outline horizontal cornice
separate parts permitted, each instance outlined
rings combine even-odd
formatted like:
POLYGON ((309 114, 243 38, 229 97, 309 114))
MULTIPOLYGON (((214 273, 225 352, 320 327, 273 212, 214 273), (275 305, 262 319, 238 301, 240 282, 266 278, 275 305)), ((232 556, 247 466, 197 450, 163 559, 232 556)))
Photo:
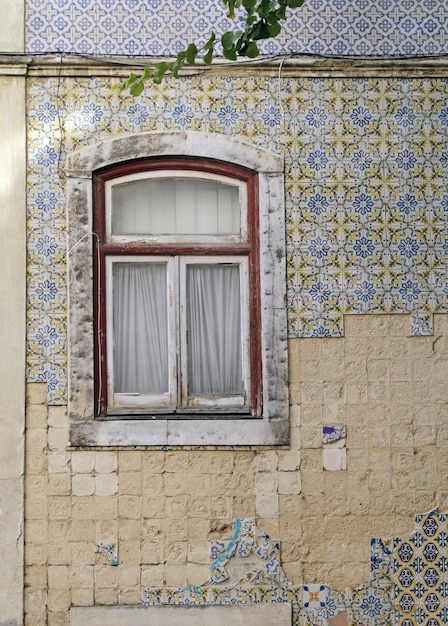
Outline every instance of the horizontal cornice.
MULTIPOLYGON (((193 75, 216 76, 237 76, 248 75, 252 76, 311 77, 398 77, 420 77, 435 78, 448 76, 448 57, 429 57, 398 59, 333 58, 301 56, 235 62, 217 61, 210 66, 199 64, 185 67, 181 74, 185 76, 193 75)), ((155 58, 97 57, 54 53, 46 55, 0 54, 0 74, 26 74, 31 77, 38 76, 113 76, 119 78, 128 76, 131 71, 139 72, 146 66, 151 66, 163 59, 155 58)))

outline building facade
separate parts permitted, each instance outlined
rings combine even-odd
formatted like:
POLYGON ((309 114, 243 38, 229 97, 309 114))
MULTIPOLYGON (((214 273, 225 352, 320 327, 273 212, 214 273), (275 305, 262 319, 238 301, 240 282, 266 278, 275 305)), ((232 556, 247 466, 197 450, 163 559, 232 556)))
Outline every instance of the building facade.
POLYGON ((265 44, 261 61, 187 68, 180 78, 149 85, 136 99, 113 88, 134 69, 176 52, 192 39, 203 41, 212 27, 223 33, 229 23, 219 3, 138 2, 1 0, 4 22, 0 29, 2 308, 0 503, 0 624, 52 625, 154 623, 247 623, 400 625, 445 623, 448 599, 445 588, 448 433, 447 427, 448 313, 448 78, 447 6, 428 2, 322 2, 311 0, 291 15, 280 38, 265 44), (160 341, 144 344, 136 295, 158 293, 150 330, 160 341), (168 378, 149 389, 122 382, 122 371, 154 378, 165 371, 168 378), (211 273, 208 304, 193 305, 198 284, 203 290, 211 273), (124 292, 143 267, 148 286, 124 292), (234 380, 202 382, 221 368, 234 380), (211 318, 214 341, 209 345, 203 336, 211 318), (152 226, 138 221, 145 211, 155 215, 152 226), (157 209, 140 197, 162 198, 157 209), (128 330, 139 329, 132 345, 128 330), (126 221, 132 204, 133 227, 126 221), (117 329, 122 315, 126 334, 117 329))

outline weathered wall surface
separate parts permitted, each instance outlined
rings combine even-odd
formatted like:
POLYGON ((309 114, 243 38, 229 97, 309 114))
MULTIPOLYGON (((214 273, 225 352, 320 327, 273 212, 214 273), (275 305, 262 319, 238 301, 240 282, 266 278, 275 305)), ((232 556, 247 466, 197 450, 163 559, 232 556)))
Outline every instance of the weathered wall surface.
POLYGON ((128 626, 132 620, 132 626, 145 626, 149 623, 153 626, 202 626, 206 624, 213 624, 217 626, 270 626, 274 623, 279 626, 289 626, 291 622, 291 606, 286 604, 254 604, 256 605, 211 606, 199 608, 189 607, 151 607, 126 609, 105 607, 91 608, 80 607, 72 611, 72 626, 83 626, 87 623, 91 626, 101 626, 106 622, 115 626, 128 626))
POLYGON ((369 548, 364 536, 386 537, 412 531, 412 511, 426 511, 437 505, 444 511, 448 504, 444 480, 446 468, 447 352, 448 319, 444 316, 436 316, 434 337, 410 337, 407 316, 345 316, 346 338, 291 342, 291 401, 301 405, 301 499, 297 514, 301 521, 303 550, 306 555, 303 574, 305 580, 331 579, 335 585, 353 584, 367 577, 366 561, 369 548), (347 424, 347 472, 323 472, 319 425, 340 423, 347 424))
POLYGON ((21 74, 24 70, 17 67, 1 67, 0 72, 0 301, 0 431, 0 623, 19 624, 22 616, 23 550, 23 496, 25 389, 25 287, 26 277, 25 260, 26 228, 25 221, 26 211, 25 188, 26 165, 25 120, 25 78, 21 74))
MULTIPOLYGON (((282 542, 282 568, 294 583, 330 584, 339 589, 369 581, 369 537, 409 534, 414 513, 447 506, 448 431, 446 427, 448 358, 447 193, 448 84, 443 63, 406 72, 399 64, 367 71, 322 64, 335 78, 318 77, 309 66, 298 80, 287 63, 252 76, 201 75, 149 87, 138 100, 111 92, 115 70, 67 62, 61 53, 59 67, 33 61, 28 82, 28 250, 27 349, 25 619, 27 626, 68 625, 70 606, 139 604, 143 587, 202 584, 209 579, 209 539, 230 538, 233 518, 256 518, 260 527, 282 542), (290 356, 291 445, 290 450, 67 450, 67 281, 70 277, 70 257, 66 248, 65 158, 72 149, 128 133, 182 129, 234 135, 275 151, 285 157, 288 272, 288 325, 290 356), (114 567, 94 547, 99 542, 118 542, 118 565, 114 567), (346 426, 346 438, 323 444, 323 428, 346 426)), ((9 290, 2 302, 2 348, 7 357, 1 376, 3 438, 0 447, 0 529, 3 537, 0 564, 0 621, 21 621, 21 431, 23 424, 24 273, 22 148, 24 80, 7 75, 0 86, 1 165, 2 218, 8 228, 0 252, 9 290)), ((206 12, 200 0, 187 1, 181 19, 176 3, 165 3, 162 20, 159 0, 127 4, 126 15, 101 3, 74 0, 68 8, 55 1, 27 0, 26 50, 31 54, 52 51, 111 54, 170 54, 184 41, 201 38, 210 25, 228 28, 211 2, 206 12)), ((267 54, 299 52, 387 56, 439 54, 447 51, 446 7, 392 0, 380 4, 333 2, 323 11, 320 1, 308 0, 302 12, 287 23, 285 35, 266 45, 267 54)), ((10 52, 23 49, 22 3, 3 0, 5 19, 0 40, 10 52)), ((381 623, 367 601, 367 614, 359 609, 359 623, 381 623)))
POLYGON ((287 309, 289 337, 341 337, 344 333, 343 314, 412 313, 412 334, 432 333, 432 314, 448 312, 447 240, 448 136, 448 79, 398 78, 274 78, 259 75, 250 79, 227 76, 169 80, 160 86, 150 86, 138 100, 128 96, 119 97, 111 88, 116 81, 115 77, 33 78, 28 83, 29 156, 28 167, 28 228, 27 381, 47 381, 50 404, 67 403, 67 280, 70 276, 70 257, 66 244, 65 157, 70 151, 99 141, 138 132, 188 130, 232 135, 284 155, 287 241, 287 309))
MULTIPOLYGON (((9 64, 7 59, 0 66, 0 300, 0 543, 0 624, 18 626, 22 623, 23 603, 24 443, 23 437, 25 424, 26 262, 26 93, 25 66, 14 63, 9 64)), ((19 53, 24 51, 24 2, 17 0, 0 0, 0 12, 2 19, 0 30, 0 49, 2 53, 9 52, 19 53)))
POLYGON ((446 427, 448 318, 436 314, 434 337, 410 337, 408 316, 346 316, 346 336, 339 339, 296 339, 290 341, 291 411, 291 450, 274 451, 155 451, 133 450, 103 451, 66 450, 67 420, 64 406, 46 406, 44 383, 28 385, 26 509, 26 625, 46 624, 67 624, 69 606, 139 604, 142 586, 201 585, 209 580, 209 539, 230 537, 233 517, 256 517, 261 528, 280 541, 283 570, 294 583, 327 583, 339 589, 369 581, 369 537, 411 533, 414 512, 438 505, 444 510, 448 505, 445 480, 448 445, 446 427), (347 470, 323 471, 322 425, 347 424, 347 470), (95 542, 118 542, 118 566, 112 567, 103 555, 95 553, 95 542))
POLYGON ((282 568, 294 583, 330 584, 337 589, 369 582, 369 538, 405 535, 411 532, 414 513, 447 506, 444 484, 448 320, 446 222, 446 140, 448 123, 446 79, 322 79, 269 78, 260 75, 254 78, 196 77, 149 88, 139 101, 110 91, 114 78, 35 77, 29 80, 29 120, 27 370, 30 404, 27 417, 26 592, 27 625, 66 624, 70 605, 139 604, 142 587, 203 584, 209 579, 209 539, 230 537, 233 518, 256 518, 260 527, 282 542, 282 568), (170 131, 178 129, 234 134, 285 156, 288 274, 288 312, 291 443, 290 450, 178 450, 68 450, 66 403, 67 370, 66 285, 71 278, 70 254, 66 255, 65 155, 73 149, 108 138, 147 130, 170 131), (119 565, 113 568, 94 547, 99 541, 119 543, 119 565), (347 426, 347 437, 332 444, 322 443, 324 427, 347 426))

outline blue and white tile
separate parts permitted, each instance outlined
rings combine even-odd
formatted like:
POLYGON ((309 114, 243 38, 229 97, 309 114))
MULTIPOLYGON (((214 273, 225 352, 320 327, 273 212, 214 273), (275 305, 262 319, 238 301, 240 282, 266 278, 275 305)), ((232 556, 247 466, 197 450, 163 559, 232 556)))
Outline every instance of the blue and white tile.
POLYGON ((344 326, 343 315, 336 315, 332 314, 324 315, 312 315, 302 314, 297 316, 297 326, 298 336, 305 337, 340 337, 344 336, 344 326))
POLYGON ((59 181, 31 178, 27 191, 27 216, 29 229, 33 226, 46 225, 50 227, 58 224, 65 225, 66 217, 66 205, 65 188, 59 181))
POLYGON ((66 403, 67 385, 67 368, 66 361, 58 362, 43 361, 39 360, 37 362, 32 359, 27 359, 27 378, 28 382, 45 382, 47 385, 47 395, 49 404, 62 404, 66 403))
MULTIPOLYGON (((201 0, 188 0, 182 3, 181 12, 177 0, 172 0, 161 8, 159 0, 152 0, 146 3, 130 2, 118 5, 102 0, 90 3, 80 0, 72 1, 70 13, 65 6, 56 0, 50 0, 43 6, 41 0, 27 0, 27 52, 38 53, 57 50, 85 54, 148 55, 157 56, 172 55, 192 40, 204 42, 212 28, 220 35, 234 25, 225 15, 225 11, 219 2, 206 3, 201 0)), ((446 51, 447 42, 444 28, 448 15, 446 7, 440 5, 435 12, 432 3, 427 6, 414 0, 409 0, 405 5, 399 0, 384 0, 380 5, 369 0, 353 4, 342 0, 334 0, 323 8, 320 0, 309 0, 302 8, 292 11, 281 35, 275 39, 260 44, 264 54, 275 55, 304 52, 318 54, 347 55, 398 55, 439 54, 446 51)))
POLYGON ((432 336, 434 333, 434 328, 433 315, 430 313, 421 312, 423 313, 416 312, 411 314, 411 336, 432 336))
POLYGON ((38 311, 43 315, 47 313, 59 314, 66 313, 66 276, 65 267, 59 267, 49 266, 42 269, 33 265, 28 273, 27 282, 27 306, 28 310, 36 312, 38 311))

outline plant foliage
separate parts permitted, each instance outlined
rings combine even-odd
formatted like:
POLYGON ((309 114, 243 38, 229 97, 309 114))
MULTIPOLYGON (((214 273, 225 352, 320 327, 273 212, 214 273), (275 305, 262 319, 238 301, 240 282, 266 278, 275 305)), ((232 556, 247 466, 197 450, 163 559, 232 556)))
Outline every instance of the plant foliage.
MULTIPOLYGON (((238 57, 255 58, 260 54, 257 41, 276 37, 281 31, 283 22, 286 18, 288 9, 294 9, 302 6, 306 0, 222 0, 229 18, 238 20, 240 28, 225 32, 220 40, 223 56, 230 61, 236 61, 238 57)), ((161 61, 153 67, 147 67, 142 74, 131 73, 128 79, 117 87, 120 91, 129 90, 134 97, 141 94, 147 81, 151 81, 159 85, 166 74, 170 73, 177 78, 181 69, 185 64, 194 65, 199 58, 206 64, 211 65, 215 54, 215 47, 218 41, 213 31, 208 40, 199 48, 195 43, 191 43, 183 50, 178 53, 174 61, 161 61)))

